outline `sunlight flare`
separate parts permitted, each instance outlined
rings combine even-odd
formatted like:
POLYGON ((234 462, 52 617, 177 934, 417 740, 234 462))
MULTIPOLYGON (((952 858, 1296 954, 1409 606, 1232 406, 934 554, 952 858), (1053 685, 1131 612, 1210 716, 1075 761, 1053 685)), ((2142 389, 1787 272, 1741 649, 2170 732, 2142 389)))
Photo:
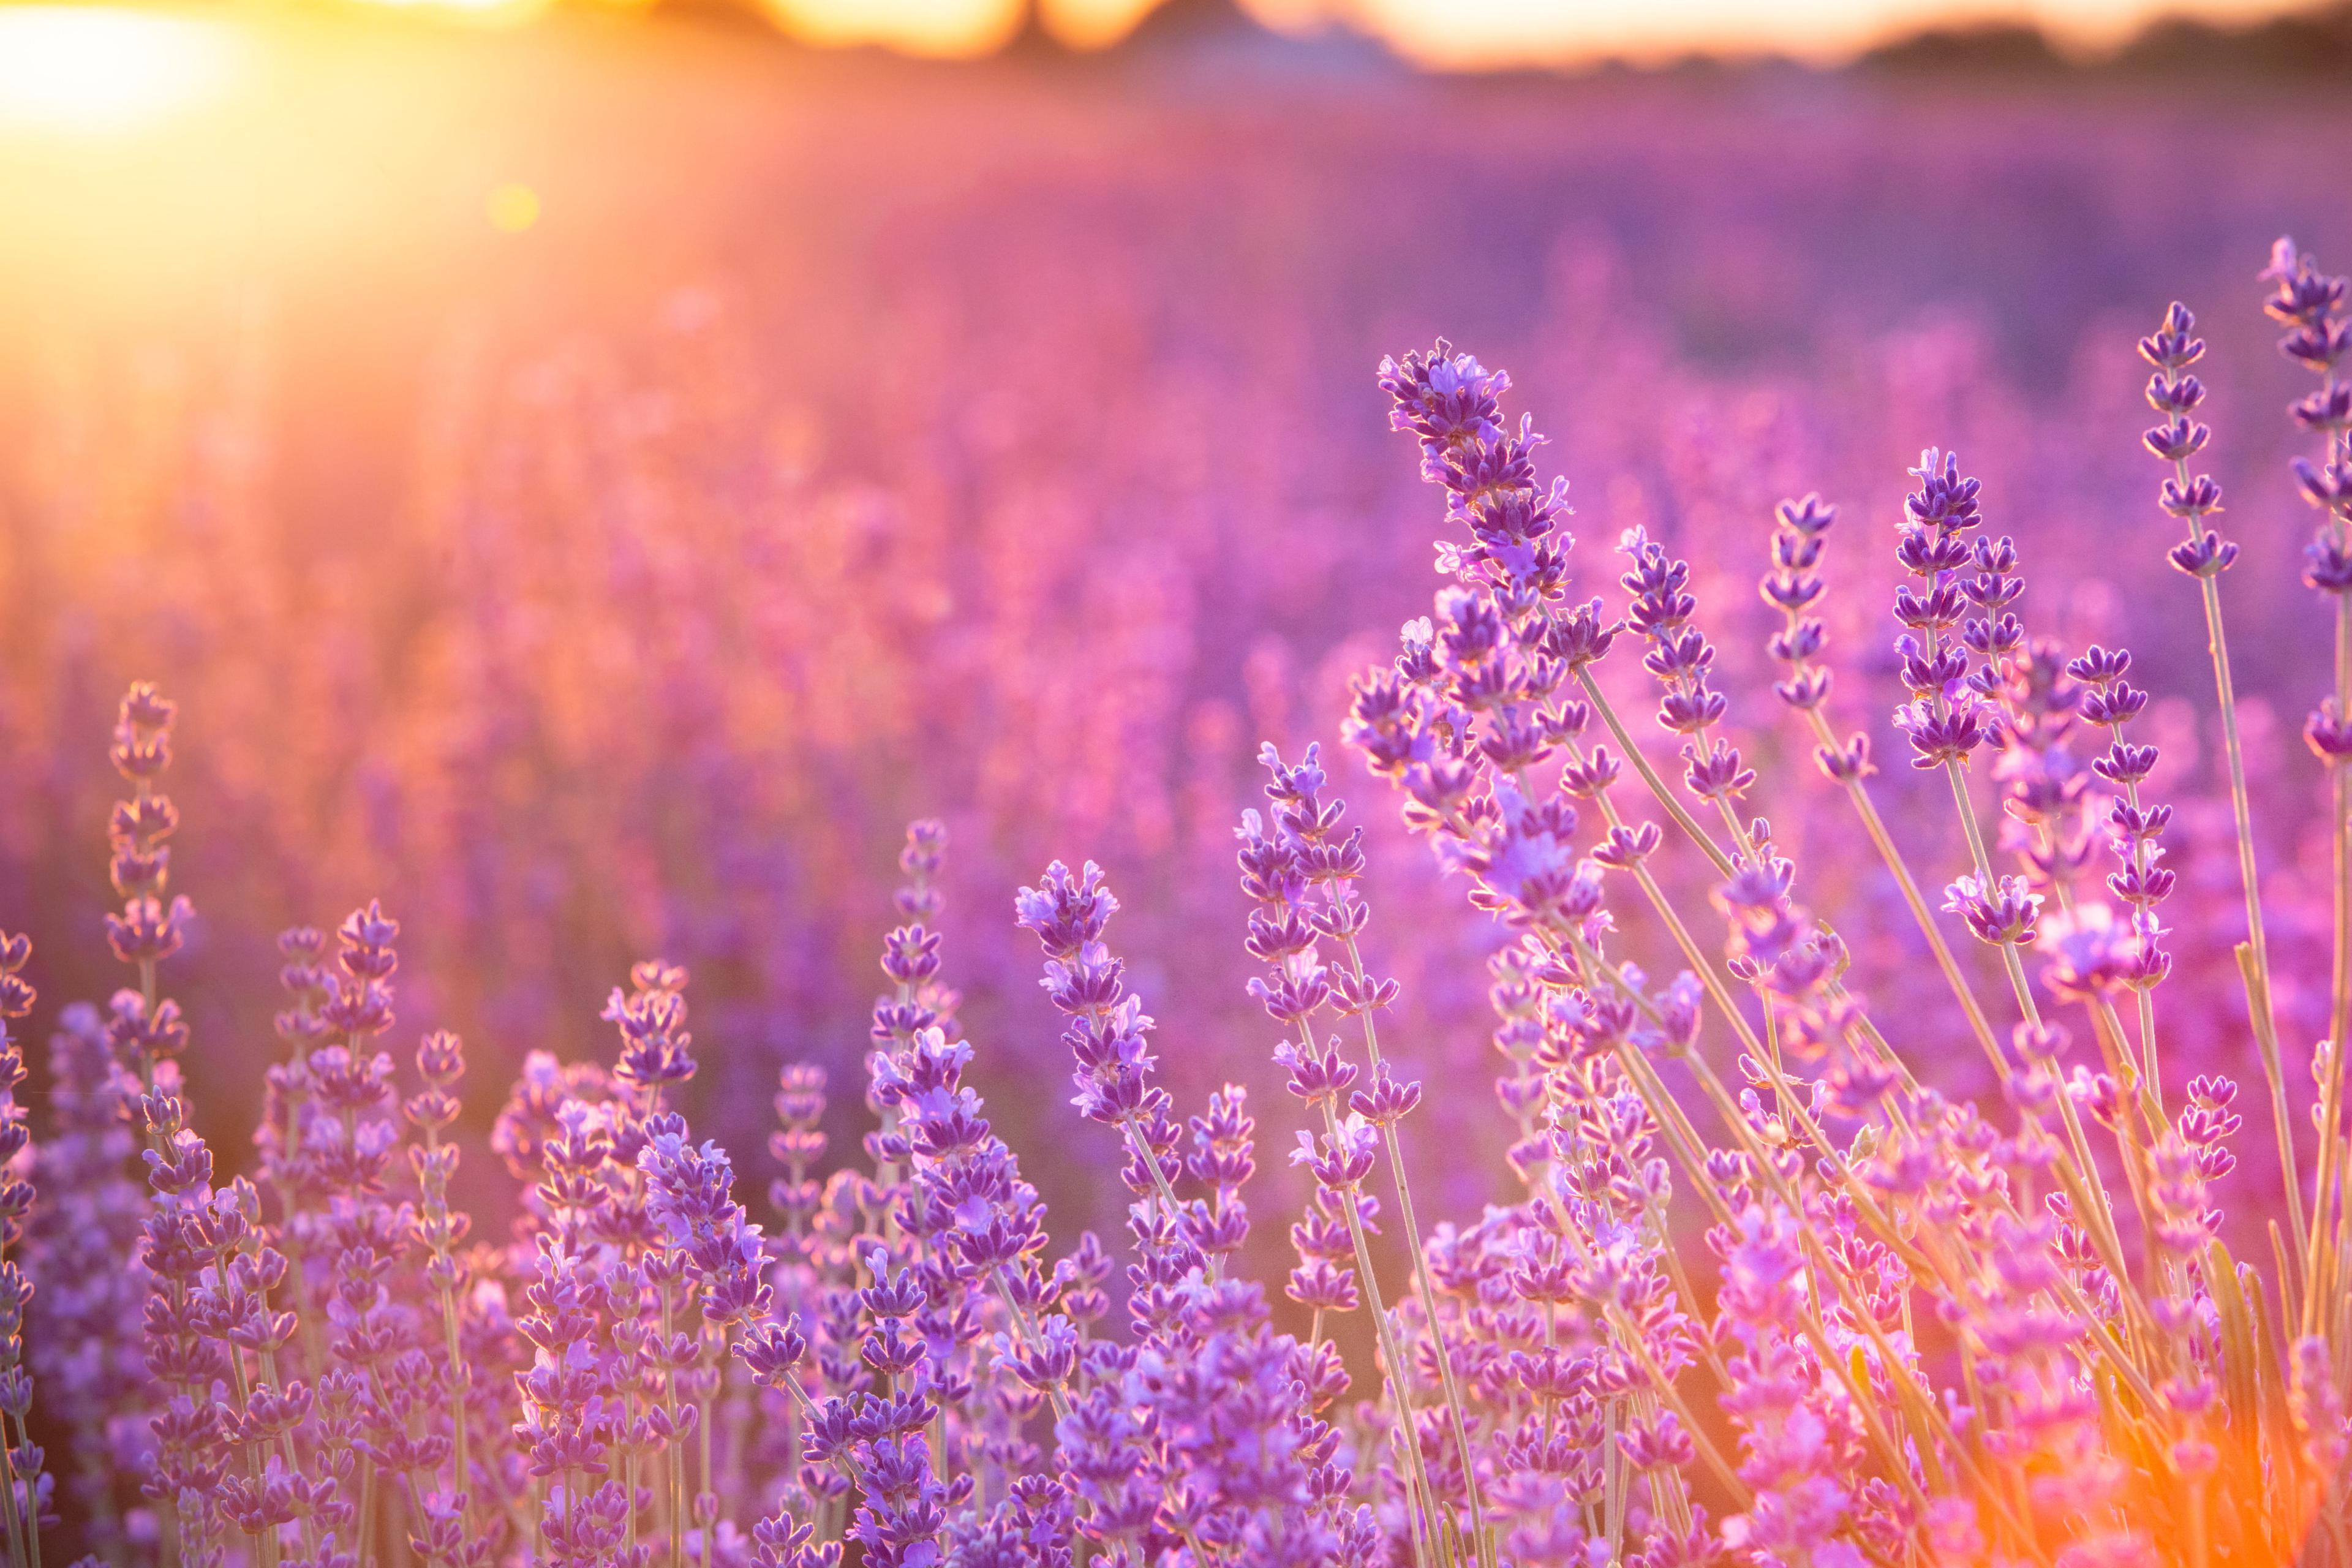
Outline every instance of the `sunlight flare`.
POLYGON ((76 133, 100 133, 139 129, 215 99, 232 83, 242 63, 240 38, 231 28, 215 21, 116 7, 37 5, 0 10, 0 126, 76 133))

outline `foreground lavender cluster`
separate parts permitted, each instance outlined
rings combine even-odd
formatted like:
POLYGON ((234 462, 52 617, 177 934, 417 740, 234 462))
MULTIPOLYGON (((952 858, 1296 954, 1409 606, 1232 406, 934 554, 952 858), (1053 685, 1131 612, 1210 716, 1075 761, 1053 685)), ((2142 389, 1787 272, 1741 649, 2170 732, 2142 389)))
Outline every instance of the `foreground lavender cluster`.
MULTIPOLYGON (((2327 1040, 2282 1035, 2228 648, 2220 489, 2192 464, 2206 443, 2195 321, 2177 305, 2145 342, 2162 507, 2207 623, 2247 928, 2234 952, 2264 1091, 2163 1066, 2180 921, 2172 821, 2129 652, 2039 636, 2023 551, 1955 455, 1927 450, 1892 542, 1905 771, 1948 796, 1957 833, 1910 854, 1890 829, 1871 742, 1832 680, 1824 568, 1836 510, 1808 495, 1757 530, 1777 708, 1893 888, 2000 1103, 1956 1099, 1923 1068, 1916 1021, 1849 987, 1850 946, 1749 797, 1759 766, 1683 560, 1638 525, 1622 536, 1621 604, 1578 581, 1565 481, 1538 478, 1541 436, 1501 409, 1508 378, 1445 346, 1384 363, 1381 381, 1447 507, 1433 611, 1354 687, 1345 735, 1503 937, 1488 962, 1509 1202, 1424 1226, 1407 1173, 1406 1136, 1429 1093, 1391 1051, 1400 984, 1373 968, 1368 855, 1318 752, 1264 751, 1265 805, 1241 814, 1236 860, 1265 1057, 1287 1081, 1289 1159, 1311 1182, 1278 1296, 1248 1276, 1260 1114, 1237 1082, 1186 1105, 1160 1077, 1154 1020, 1108 940, 1119 906, 1097 866, 1053 864, 1014 900, 1073 1065, 1075 1119, 1125 1190, 1127 1237, 1053 1241, 1043 1202, 982 1101, 940 931, 945 829, 913 826, 869 1034, 862 1148, 835 1159, 822 1072, 790 1066, 778 1082, 764 1219, 738 1197, 734 1159, 682 1112, 698 1063, 683 969, 648 960, 611 994, 607 1060, 528 1059, 488 1142, 522 1196, 512 1236, 484 1242, 455 1200, 466 1050, 442 1031, 393 1060, 399 925, 375 905, 281 939, 283 1003, 250 1162, 218 1157, 192 1125, 191 1029, 166 981, 194 912, 173 881, 172 704, 144 685, 123 700, 111 759, 128 787, 110 821, 117 994, 58 1016, 37 1145, 20 1106, 22 1051, 0 1034, 0 1524, 14 1564, 72 1541, 112 1564, 995 1568, 999 1564, 1769 1566, 2352 1563, 2346 1381, 2352 1373, 2352 1245, 2341 1042, 2352 1028, 2352 432, 2345 285, 2282 241, 2268 308, 2319 384, 2293 411, 2315 445, 2293 479, 2320 514, 2305 578, 2335 608, 2335 677, 2305 728, 2331 793, 2336 935, 2327 1040), (2283 1177, 2263 1264, 2231 1256, 2223 1202, 2248 1114, 2269 1120, 2283 1177)), ((25 939, 0 936, 0 1022, 33 1010, 25 939)))

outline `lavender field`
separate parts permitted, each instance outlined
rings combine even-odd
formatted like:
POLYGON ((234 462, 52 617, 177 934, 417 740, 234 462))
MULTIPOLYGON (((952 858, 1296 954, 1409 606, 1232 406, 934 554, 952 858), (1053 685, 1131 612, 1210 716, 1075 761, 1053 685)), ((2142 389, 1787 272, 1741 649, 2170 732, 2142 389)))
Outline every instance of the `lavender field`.
POLYGON ((2352 382, 2344 381, 2352 107, 2292 80, 1748 71, 1441 80, 1323 53, 954 67, 803 54, 718 29, 563 25, 486 36, 288 22, 243 43, 256 86, 171 133, 67 143, 1 129, 0 511, 0 991, 24 1066, 4 1070, 0 1385, 11 1562, 535 1564, 1876 1564, 2352 1563, 2352 1296, 2339 1039, 2352 1005, 2346 850, 2352 382))

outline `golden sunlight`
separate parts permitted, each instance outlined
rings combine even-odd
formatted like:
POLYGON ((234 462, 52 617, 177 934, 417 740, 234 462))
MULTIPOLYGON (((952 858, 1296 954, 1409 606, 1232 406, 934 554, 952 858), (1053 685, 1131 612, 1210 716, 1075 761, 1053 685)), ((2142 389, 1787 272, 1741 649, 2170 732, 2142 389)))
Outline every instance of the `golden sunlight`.
POLYGON ((798 36, 823 46, 880 45, 919 54, 955 57, 977 54, 997 47, 1017 22, 1018 8, 1003 0, 875 0, 846 5, 836 0, 765 0, 768 9, 781 24, 798 36))
MULTIPOLYGON (((356 4, 371 8, 406 12, 448 21, 493 26, 513 25, 531 20, 550 9, 554 0, 352 0, 356 4)), ((650 0, 614 0, 611 8, 625 10, 639 9, 650 0)))
POLYGON ((0 128, 77 133, 100 133, 137 129, 217 97, 233 83, 243 62, 239 37, 220 23, 186 16, 108 6, 33 5, 0 9, 0 128))

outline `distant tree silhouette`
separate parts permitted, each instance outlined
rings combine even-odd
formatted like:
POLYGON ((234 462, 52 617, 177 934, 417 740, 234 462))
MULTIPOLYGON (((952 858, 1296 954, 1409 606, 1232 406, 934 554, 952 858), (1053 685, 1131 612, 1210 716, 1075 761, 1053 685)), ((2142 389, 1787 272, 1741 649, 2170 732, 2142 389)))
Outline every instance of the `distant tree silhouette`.
POLYGON ((2352 0, 2343 0, 2327 9, 2278 16, 2243 26, 2226 26, 2179 16, 2157 19, 2110 57, 2078 64, 2059 54, 2038 28, 2019 24, 1962 28, 1930 28, 1872 50, 1856 64, 1861 70, 1928 74, 2045 75, 2063 71, 2148 73, 2195 72, 2203 76, 2312 77, 2352 74, 2352 0))
POLYGON ((998 53, 1003 58, 1066 58, 1070 53, 1069 47, 1045 23, 1040 0, 1020 0, 1018 23, 998 53))
POLYGON ((761 33, 774 39, 786 42, 794 41, 789 30, 781 26, 774 15, 759 0, 654 0, 651 12, 663 18, 761 33))
POLYGON ((2018 24, 1993 24, 1979 26, 1928 28, 1870 50, 1856 64, 1864 71, 2023 75, 2049 74, 2067 70, 2068 65, 2037 27, 2018 24))
POLYGON ((1215 39, 1259 36, 1265 30, 1234 0, 1164 0, 1146 13, 1119 46, 1123 49, 1146 52, 1166 47, 1187 47, 1215 39))
MULTIPOLYGON (((2334 5, 2242 26, 2223 26, 2176 16, 2152 21, 2114 53, 2088 60, 2060 53, 2039 28, 2023 23, 1930 27, 1870 49, 1851 68, 1859 75, 2042 78, 2066 74, 2175 74, 2273 79, 2352 77, 2352 0, 2336 0, 2334 5)), ((1255 20, 1237 0, 1159 0, 1108 52, 1081 57, 1045 22, 1042 0, 1019 0, 1016 22, 998 54, 1004 59, 1063 61, 1183 56, 1201 49, 1275 43, 1279 37, 1255 20)), ((791 37, 761 0, 652 0, 662 17, 759 31, 777 39, 791 37)), ((1694 53, 1664 68, 1677 77, 1736 71, 1761 66, 1694 53)), ((1633 70, 1620 61, 1591 61, 1576 74, 1633 70)), ((1348 34, 1386 60, 1385 48, 1370 36, 1348 34)))
POLYGON ((2219 68, 2267 76, 2352 74, 2352 4, 2341 4, 2320 11, 2272 18, 2242 28, 2224 28, 2189 18, 2168 17, 2152 24, 2119 52, 2115 62, 2119 68, 2147 72, 2207 71, 2219 68))

